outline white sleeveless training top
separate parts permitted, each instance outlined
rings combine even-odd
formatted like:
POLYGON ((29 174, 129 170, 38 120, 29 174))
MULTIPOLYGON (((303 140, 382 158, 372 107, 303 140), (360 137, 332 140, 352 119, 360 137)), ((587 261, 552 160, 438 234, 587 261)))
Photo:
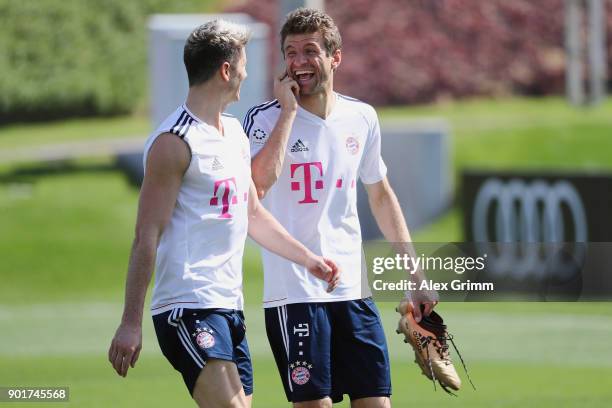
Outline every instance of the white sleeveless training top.
POLYGON ((177 307, 194 308, 223 308, 243 310, 242 279, 242 260, 248 225, 248 194, 251 181, 249 144, 240 124, 235 118, 224 115, 222 121, 225 136, 221 135, 217 129, 203 122, 182 105, 162 123, 146 142, 143 159, 145 170, 148 152, 158 136, 163 133, 173 133, 185 141, 191 150, 191 161, 184 175, 170 222, 163 231, 157 251, 155 281, 151 306, 152 315, 156 315, 177 307))

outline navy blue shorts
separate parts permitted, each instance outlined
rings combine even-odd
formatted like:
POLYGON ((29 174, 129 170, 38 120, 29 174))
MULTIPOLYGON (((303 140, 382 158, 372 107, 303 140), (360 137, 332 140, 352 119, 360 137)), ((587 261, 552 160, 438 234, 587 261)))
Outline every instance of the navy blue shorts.
POLYGON ((301 303, 265 309, 266 328, 268 337, 284 387, 288 401, 297 402, 316 400, 329 396, 333 402, 341 402, 344 394, 348 394, 351 400, 368 397, 391 396, 391 380, 387 344, 377 308, 371 298, 358 300, 321 303, 301 303))
POLYGON ((153 321, 159 344, 164 355, 176 370, 180 372, 192 396, 196 381, 207 360, 211 358, 232 361, 236 364, 245 394, 249 395, 253 393, 253 376, 251 359, 245 334, 244 314, 240 311, 225 309, 189 309, 177 308, 170 311, 153 316, 153 321))

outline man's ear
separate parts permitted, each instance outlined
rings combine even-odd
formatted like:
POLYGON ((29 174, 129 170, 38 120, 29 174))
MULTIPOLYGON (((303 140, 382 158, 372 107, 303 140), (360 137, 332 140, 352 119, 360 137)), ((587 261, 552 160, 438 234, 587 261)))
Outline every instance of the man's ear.
POLYGON ((332 55, 332 70, 335 71, 339 66, 341 62, 342 57, 340 48, 334 51, 332 55))
POLYGON ((220 69, 220 71, 221 77, 224 81, 229 82, 231 78, 231 69, 230 65, 227 61, 223 63, 220 69))

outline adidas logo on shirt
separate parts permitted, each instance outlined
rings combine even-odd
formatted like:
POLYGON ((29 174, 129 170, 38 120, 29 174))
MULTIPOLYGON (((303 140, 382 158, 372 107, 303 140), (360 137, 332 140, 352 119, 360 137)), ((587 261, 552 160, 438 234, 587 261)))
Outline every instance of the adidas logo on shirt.
POLYGON ((291 148, 291 152, 300 152, 309 151, 309 148, 299 139, 298 139, 291 148))
POLYGON ((218 157, 216 155, 213 160, 212 166, 212 170, 216 171, 224 168, 223 164, 220 162, 218 157))

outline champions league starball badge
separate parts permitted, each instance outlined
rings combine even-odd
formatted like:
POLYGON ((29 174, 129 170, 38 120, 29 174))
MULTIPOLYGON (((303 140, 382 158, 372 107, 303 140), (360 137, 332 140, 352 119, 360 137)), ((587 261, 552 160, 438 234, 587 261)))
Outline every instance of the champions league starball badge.
POLYGON ((303 385, 307 383, 310 379, 311 375, 309 369, 311 369, 312 365, 307 363, 306 361, 302 362, 298 361, 295 363, 290 365, 291 370, 292 368, 291 375, 291 381, 297 385, 303 385))
POLYGON ((207 349, 213 347, 215 344, 215 339, 212 333, 213 332, 211 329, 205 328, 202 329, 198 328, 195 335, 195 339, 198 346, 203 349, 207 349))
POLYGON ((258 128, 254 130, 253 134, 254 142, 259 144, 263 144, 265 139, 267 136, 266 132, 259 128, 258 128))
POLYGON ((357 154, 359 150, 360 144, 359 146, 359 141, 354 137, 353 136, 349 136, 346 140, 346 148, 349 153, 353 155, 357 154))

